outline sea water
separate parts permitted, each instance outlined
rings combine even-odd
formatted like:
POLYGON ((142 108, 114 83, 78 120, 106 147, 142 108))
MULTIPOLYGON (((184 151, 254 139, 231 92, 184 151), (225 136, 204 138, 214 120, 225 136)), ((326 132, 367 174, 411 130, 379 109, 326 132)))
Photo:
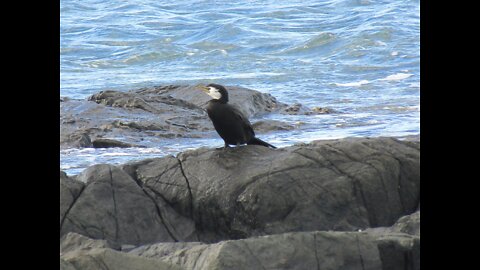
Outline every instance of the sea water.
MULTIPOLYGON (((192 84, 213 82, 226 85, 237 85, 272 94, 278 101, 290 104, 299 103, 311 107, 327 107, 336 113, 316 115, 293 115, 273 114, 262 117, 300 125, 297 130, 257 134, 261 138, 279 147, 320 139, 367 136, 371 137, 417 135, 420 131, 420 0, 388 0, 384 1, 362 0, 294 1, 196 1, 192 0, 176 1, 143 0, 129 1, 78 0, 60 0, 60 96, 83 99, 101 90, 112 89, 122 91, 163 84, 192 84)), ((91 164, 102 163, 118 164, 133 160, 167 155, 203 146, 220 147, 224 142, 212 132, 212 137, 203 139, 169 139, 164 144, 149 148, 109 149, 61 149, 61 168, 69 174, 76 174, 91 164)))

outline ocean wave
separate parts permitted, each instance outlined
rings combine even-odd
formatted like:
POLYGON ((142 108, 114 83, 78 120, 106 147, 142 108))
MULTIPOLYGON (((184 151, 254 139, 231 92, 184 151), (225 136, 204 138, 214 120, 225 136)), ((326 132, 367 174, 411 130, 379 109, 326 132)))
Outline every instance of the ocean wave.
POLYGON ((299 44, 289 48, 280 51, 281 54, 299 54, 318 53, 318 49, 331 43, 335 41, 336 39, 336 35, 332 33, 328 32, 324 32, 326 33, 322 33, 318 34, 311 38, 299 44))
POLYGON ((384 78, 379 79, 379 81, 393 81, 402 80, 410 77, 414 75, 415 74, 409 73, 395 73, 397 74, 390 75, 384 78))
POLYGON ((370 83, 370 81, 366 80, 362 80, 357 82, 343 83, 333 83, 337 86, 350 87, 355 87, 362 86, 362 85, 370 83))
POLYGON ((356 82, 338 83, 334 83, 334 85, 344 87, 358 87, 367 84, 377 81, 397 81, 405 79, 410 77, 414 75, 415 74, 409 73, 398 73, 390 75, 389 75, 383 78, 371 81, 367 80, 361 80, 356 82))

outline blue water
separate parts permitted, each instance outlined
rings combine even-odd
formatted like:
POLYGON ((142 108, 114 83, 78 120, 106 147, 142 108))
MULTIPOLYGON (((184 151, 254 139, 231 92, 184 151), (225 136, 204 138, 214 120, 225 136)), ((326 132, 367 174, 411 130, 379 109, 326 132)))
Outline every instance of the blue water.
MULTIPOLYGON (((264 134, 259 137, 279 146, 325 138, 340 138, 350 136, 399 136, 419 134, 420 108, 420 5, 418 0, 392 0, 384 1, 362 0, 298 1, 167 1, 150 0, 125 1, 60 0, 60 26, 61 96, 83 98, 105 89, 126 90, 162 84, 192 84, 212 82, 229 85, 237 85, 272 94, 280 101, 289 104, 297 102, 309 106, 327 107, 336 110, 336 114, 308 116, 269 115, 268 118, 293 123, 304 123, 298 130, 264 134)), ((159 156, 202 146, 221 146, 223 141, 214 136, 207 139, 179 139, 151 149, 73 149, 61 151, 61 168, 71 173, 76 173, 86 166, 99 162, 118 163, 141 157, 159 156)))

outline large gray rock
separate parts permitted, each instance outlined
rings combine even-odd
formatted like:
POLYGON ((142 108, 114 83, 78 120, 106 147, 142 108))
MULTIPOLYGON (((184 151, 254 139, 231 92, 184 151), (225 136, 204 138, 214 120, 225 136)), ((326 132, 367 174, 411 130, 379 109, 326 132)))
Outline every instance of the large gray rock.
MULTIPOLYGON (((70 205, 68 211, 61 211, 61 223, 60 234, 63 235, 69 232, 75 232, 96 239, 104 239, 115 243, 136 245, 161 241, 168 241, 187 240, 194 231, 194 226, 193 222, 183 217, 176 212, 160 198, 153 198, 149 191, 144 189, 126 173, 115 166, 105 165, 95 165, 87 169, 81 174, 76 177, 76 183, 85 183, 83 190, 70 205)), ((69 205, 65 202, 71 202, 70 190, 61 189, 60 197, 61 205, 69 205)), ((61 177, 61 186, 68 182, 61 177)))
POLYGON ((351 138, 342 140, 320 141, 278 149, 271 149, 259 146, 247 146, 222 150, 203 148, 182 153, 175 157, 149 159, 120 166, 98 165, 90 167, 73 179, 67 179, 61 175, 61 186, 73 186, 73 188, 61 188, 61 235, 72 231, 96 239, 105 239, 116 243, 136 245, 161 241, 196 241, 209 242, 291 232, 326 230, 345 231, 392 226, 400 217, 413 213, 419 205, 419 142, 406 142, 391 138, 351 138))
POLYGON ((391 138, 348 138, 339 140, 316 141, 275 150, 259 146, 246 146, 222 150, 203 148, 163 158, 148 159, 119 166, 101 164, 90 167, 77 176, 70 177, 60 172, 61 269, 172 269, 307 269, 420 269, 420 247, 419 172, 420 143, 414 140, 404 141, 391 138))
POLYGON ((316 232, 309 232, 286 233, 239 240, 224 241, 214 244, 190 243, 160 243, 138 247, 128 253, 148 258, 156 259, 191 270, 210 269, 329 269, 360 269, 409 270, 420 269, 420 237, 404 234, 394 234, 372 235, 362 232, 316 232))
MULTIPOLYGON (((204 109, 211 98, 193 85, 189 86, 167 86, 144 88, 134 91, 135 94, 141 95, 149 100, 159 98, 169 100, 173 104, 178 105, 182 105, 188 108, 195 109, 201 108, 204 109)), ((226 86, 229 93, 229 102, 240 108, 248 118, 257 115, 274 111, 287 107, 287 105, 279 102, 269 94, 263 93, 253 90, 241 87, 233 86, 226 86)))
POLYGON ((299 232, 297 233, 289 233, 259 237, 233 241, 225 241, 215 244, 194 245, 185 247, 168 245, 166 249, 161 247, 166 245, 162 243, 150 246, 143 246, 131 251, 131 253, 150 258, 154 258, 192 270, 211 269, 306 269, 382 269, 380 255, 375 241, 366 234, 345 232, 299 232))
POLYGON ((386 270, 405 269, 412 270, 420 269, 420 237, 404 234, 386 234, 380 235, 363 232, 325 232, 315 231, 313 232, 304 232, 288 233, 237 240, 222 241, 214 244, 206 244, 195 242, 159 243, 141 246, 126 253, 121 253, 113 250, 104 241, 90 239, 70 233, 61 240, 61 269, 66 269, 71 265, 78 267, 73 269, 88 269, 104 265, 121 267, 109 269, 150 269, 150 265, 155 265, 161 269, 186 269, 191 270, 214 269, 218 270, 225 269, 333 269, 378 269, 386 270), (78 242, 78 246, 72 246, 73 242, 78 242), (171 268, 162 268, 167 266, 171 268))
POLYGON ((399 217, 412 213, 418 207, 420 182, 419 169, 419 143, 405 142, 390 138, 366 139, 360 137, 342 140, 322 141, 274 150, 259 146, 248 146, 224 150, 202 149, 181 153, 176 157, 160 158, 129 165, 129 169, 137 180, 150 189, 159 197, 164 199, 179 213, 194 220, 200 241, 214 241, 296 231, 329 230, 347 231, 392 225, 399 217))
POLYGON ((239 240, 230 240, 212 244, 192 242, 158 243, 140 246, 128 252, 117 252, 105 240, 95 240, 73 233, 69 233, 62 238, 60 246, 61 269, 149 269, 154 266, 160 269, 186 269, 191 270, 214 269, 218 270, 227 269, 332 269, 352 269, 413 270, 420 269, 420 240, 417 236, 400 233, 385 233, 381 234, 362 232, 352 232, 315 231, 309 232, 286 233, 239 240))
MULTIPOLYGON (((110 90, 102 91, 91 96, 86 100, 80 100, 64 98, 60 103, 60 143, 62 148, 77 147, 95 147, 95 142, 102 140, 116 141, 115 145, 126 146, 145 146, 149 143, 154 144, 166 138, 175 138, 182 137, 195 138, 206 137, 214 135, 214 129, 204 109, 210 97, 193 86, 170 85, 144 88, 125 92, 110 90)), ((292 106, 279 102, 272 95, 241 87, 227 86, 230 97, 230 103, 235 104, 249 117, 260 116, 266 113, 276 112, 290 114, 309 114, 330 113, 326 110, 310 109, 299 104, 292 106)), ((277 121, 264 120, 270 124, 257 126, 256 131, 260 133, 275 130, 281 130, 295 128, 295 126, 277 121)))

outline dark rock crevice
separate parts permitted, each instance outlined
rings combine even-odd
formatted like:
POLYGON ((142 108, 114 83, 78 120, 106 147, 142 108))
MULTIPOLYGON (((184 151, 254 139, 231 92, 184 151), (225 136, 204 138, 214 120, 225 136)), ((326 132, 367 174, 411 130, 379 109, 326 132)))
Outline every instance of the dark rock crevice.
MULTIPOLYGON (((343 154, 347 158, 353 162, 356 162, 367 166, 373 169, 377 175, 376 179, 381 183, 381 187, 384 191, 385 201, 384 200, 385 205, 394 205, 395 202, 391 201, 389 196, 389 192, 386 186, 384 175, 379 169, 371 163, 371 160, 383 161, 384 162, 388 159, 381 159, 380 156, 384 156, 389 157, 396 161, 398 165, 389 168, 387 172, 394 176, 391 178, 398 183, 398 189, 395 190, 400 193, 402 179, 404 174, 402 173, 404 169, 402 165, 402 161, 393 153, 389 152, 388 147, 374 147, 369 144, 370 138, 358 144, 372 150, 374 152, 359 159, 330 143, 326 143, 325 145, 343 154), (396 173, 397 169, 398 168, 399 173, 396 173)), ((369 214, 370 226, 376 227, 390 225, 395 222, 395 216, 390 214, 390 212, 385 212, 384 217, 380 220, 377 219, 378 212, 380 206, 375 206, 368 202, 370 201, 365 199, 365 194, 362 187, 362 183, 357 180, 355 186, 359 192, 366 208, 369 214)), ((398 195, 399 200, 398 202, 402 209, 401 208, 402 213, 407 214, 413 213, 414 209, 409 210, 404 204, 404 196, 399 193, 398 195)), ((345 171, 340 171, 351 179, 355 180, 356 172, 350 174, 345 171)), ((397 144, 399 140, 393 139, 389 139, 390 143, 397 144)), ((385 138, 380 138, 381 141, 385 141, 385 138)))
MULTIPOLYGON (((61 172, 61 181, 69 181, 74 183, 78 186, 80 186, 80 188, 78 191, 67 187, 68 193, 71 196, 72 200, 68 206, 62 217, 60 221, 60 232, 62 232, 62 229, 65 221, 68 216, 68 215, 75 204, 82 194, 82 193, 85 189, 86 185, 82 183, 76 181, 68 178, 65 173, 61 172)), ((64 201, 68 201, 61 197, 60 199, 64 201)))
MULTIPOLYGON (((147 197, 154 203, 158 216, 166 230, 172 239, 176 242, 181 241, 174 235, 181 235, 177 232, 173 233, 175 231, 175 226, 171 224, 164 216, 162 213, 162 207, 158 201, 159 199, 167 205, 173 209, 175 209, 175 205, 165 197, 162 193, 158 191, 150 185, 145 185, 138 177, 138 172, 137 170, 138 166, 149 164, 144 162, 139 162, 141 163, 127 165, 122 169, 129 171, 129 175, 134 179, 137 184, 142 190, 147 197)), ((170 170, 175 169, 175 167, 171 167, 165 169, 156 179, 153 185, 154 186, 158 184, 176 186, 184 188, 185 186, 173 183, 169 183, 160 181, 163 174, 170 170)), ((183 216, 181 212, 178 214, 183 216)), ((198 236, 195 237, 198 239, 198 236)))
POLYGON ((144 193, 154 204, 158 217, 163 225, 169 236, 176 242, 178 242, 179 241, 172 232, 170 227, 167 223, 166 219, 163 216, 161 208, 157 203, 157 202, 153 196, 152 195, 148 193, 148 191, 142 188, 142 190, 144 193))
POLYGON ((113 209, 114 213, 113 214, 113 218, 115 222, 115 231, 114 235, 115 235, 114 241, 117 242, 118 240, 119 231, 119 227, 117 209, 117 203, 115 195, 115 190, 112 172, 110 166, 109 169, 110 183, 111 189, 111 193, 113 204, 113 209))
POLYGON ((360 262, 362 269, 363 270, 365 270, 365 265, 364 260, 362 254, 362 248, 360 246, 360 241, 358 237, 358 235, 355 235, 357 250, 360 262))
MULTIPOLYGON (((352 182, 353 192, 352 194, 354 198, 358 199, 360 203, 357 206, 357 211, 354 212, 360 218, 364 216, 364 211, 360 210, 361 205, 366 210, 368 218, 368 226, 374 226, 376 223, 376 219, 373 212, 370 208, 365 196, 359 180, 354 174, 351 174, 343 169, 334 162, 324 155, 323 156, 334 171, 347 178, 352 182)), ((325 145, 337 151, 345 155, 344 156, 353 161, 355 161, 347 155, 342 151, 336 148, 331 146, 329 143, 325 145)))
POLYGON ((316 262, 317 270, 320 270, 321 269, 320 266, 319 256, 317 246, 317 236, 314 232, 313 237, 313 246, 315 254, 315 258, 316 262))
POLYGON ((403 141, 393 138, 387 138, 387 140, 414 150, 415 151, 403 151, 395 153, 389 147, 380 148, 375 144, 364 142, 362 144, 369 148, 377 151, 381 151, 392 158, 398 163, 399 171, 397 186, 396 190, 398 194, 399 200, 402 210, 406 214, 410 214, 417 210, 420 201, 419 186, 419 182, 415 184, 416 193, 410 193, 412 189, 409 184, 409 179, 416 177, 420 177, 419 174, 420 161, 419 163, 420 149, 419 142, 409 141, 403 141), (412 163, 416 163, 418 170, 409 170, 412 163), (410 202, 413 196, 417 198, 413 204, 410 202), (399 155, 403 156, 403 159, 399 157, 399 155), (413 155, 408 153, 416 153, 413 155), (413 173, 414 177, 411 177, 413 173))
POLYGON ((181 159, 177 156, 176 159, 178 162, 179 167, 182 175, 185 180, 187 186, 189 197, 189 201, 190 201, 189 206, 190 210, 189 208, 191 218, 194 219, 193 215, 194 211, 194 199, 191 186, 190 187, 190 183, 186 175, 186 173, 183 167, 181 159))
POLYGON ((62 219, 60 223, 60 231, 62 230, 64 222, 73 206, 74 206, 77 200, 81 195, 83 191, 84 189, 85 191, 85 187, 84 185, 77 196, 74 196, 74 199, 70 205, 67 210, 64 214, 62 219))
MULTIPOLYGON (((168 200, 167 200, 159 193, 155 193, 155 191, 148 187, 143 185, 142 181, 138 180, 136 171, 134 168, 133 170, 135 178, 132 177, 132 179, 141 189, 146 196, 151 200, 155 207, 157 214, 165 229, 173 240, 178 243, 178 241, 171 231, 164 218, 162 214, 162 212, 161 207, 158 206, 158 202, 157 201, 149 192, 151 192, 160 197, 168 204, 169 204, 168 200)), ((113 179, 112 177, 112 194, 113 198, 115 198, 114 196, 113 179)), ((116 206, 115 208, 115 213, 116 211, 116 206)), ((111 170, 110 168, 110 172, 111 174, 111 170)), ((133 175, 128 174, 131 176, 133 175)))

